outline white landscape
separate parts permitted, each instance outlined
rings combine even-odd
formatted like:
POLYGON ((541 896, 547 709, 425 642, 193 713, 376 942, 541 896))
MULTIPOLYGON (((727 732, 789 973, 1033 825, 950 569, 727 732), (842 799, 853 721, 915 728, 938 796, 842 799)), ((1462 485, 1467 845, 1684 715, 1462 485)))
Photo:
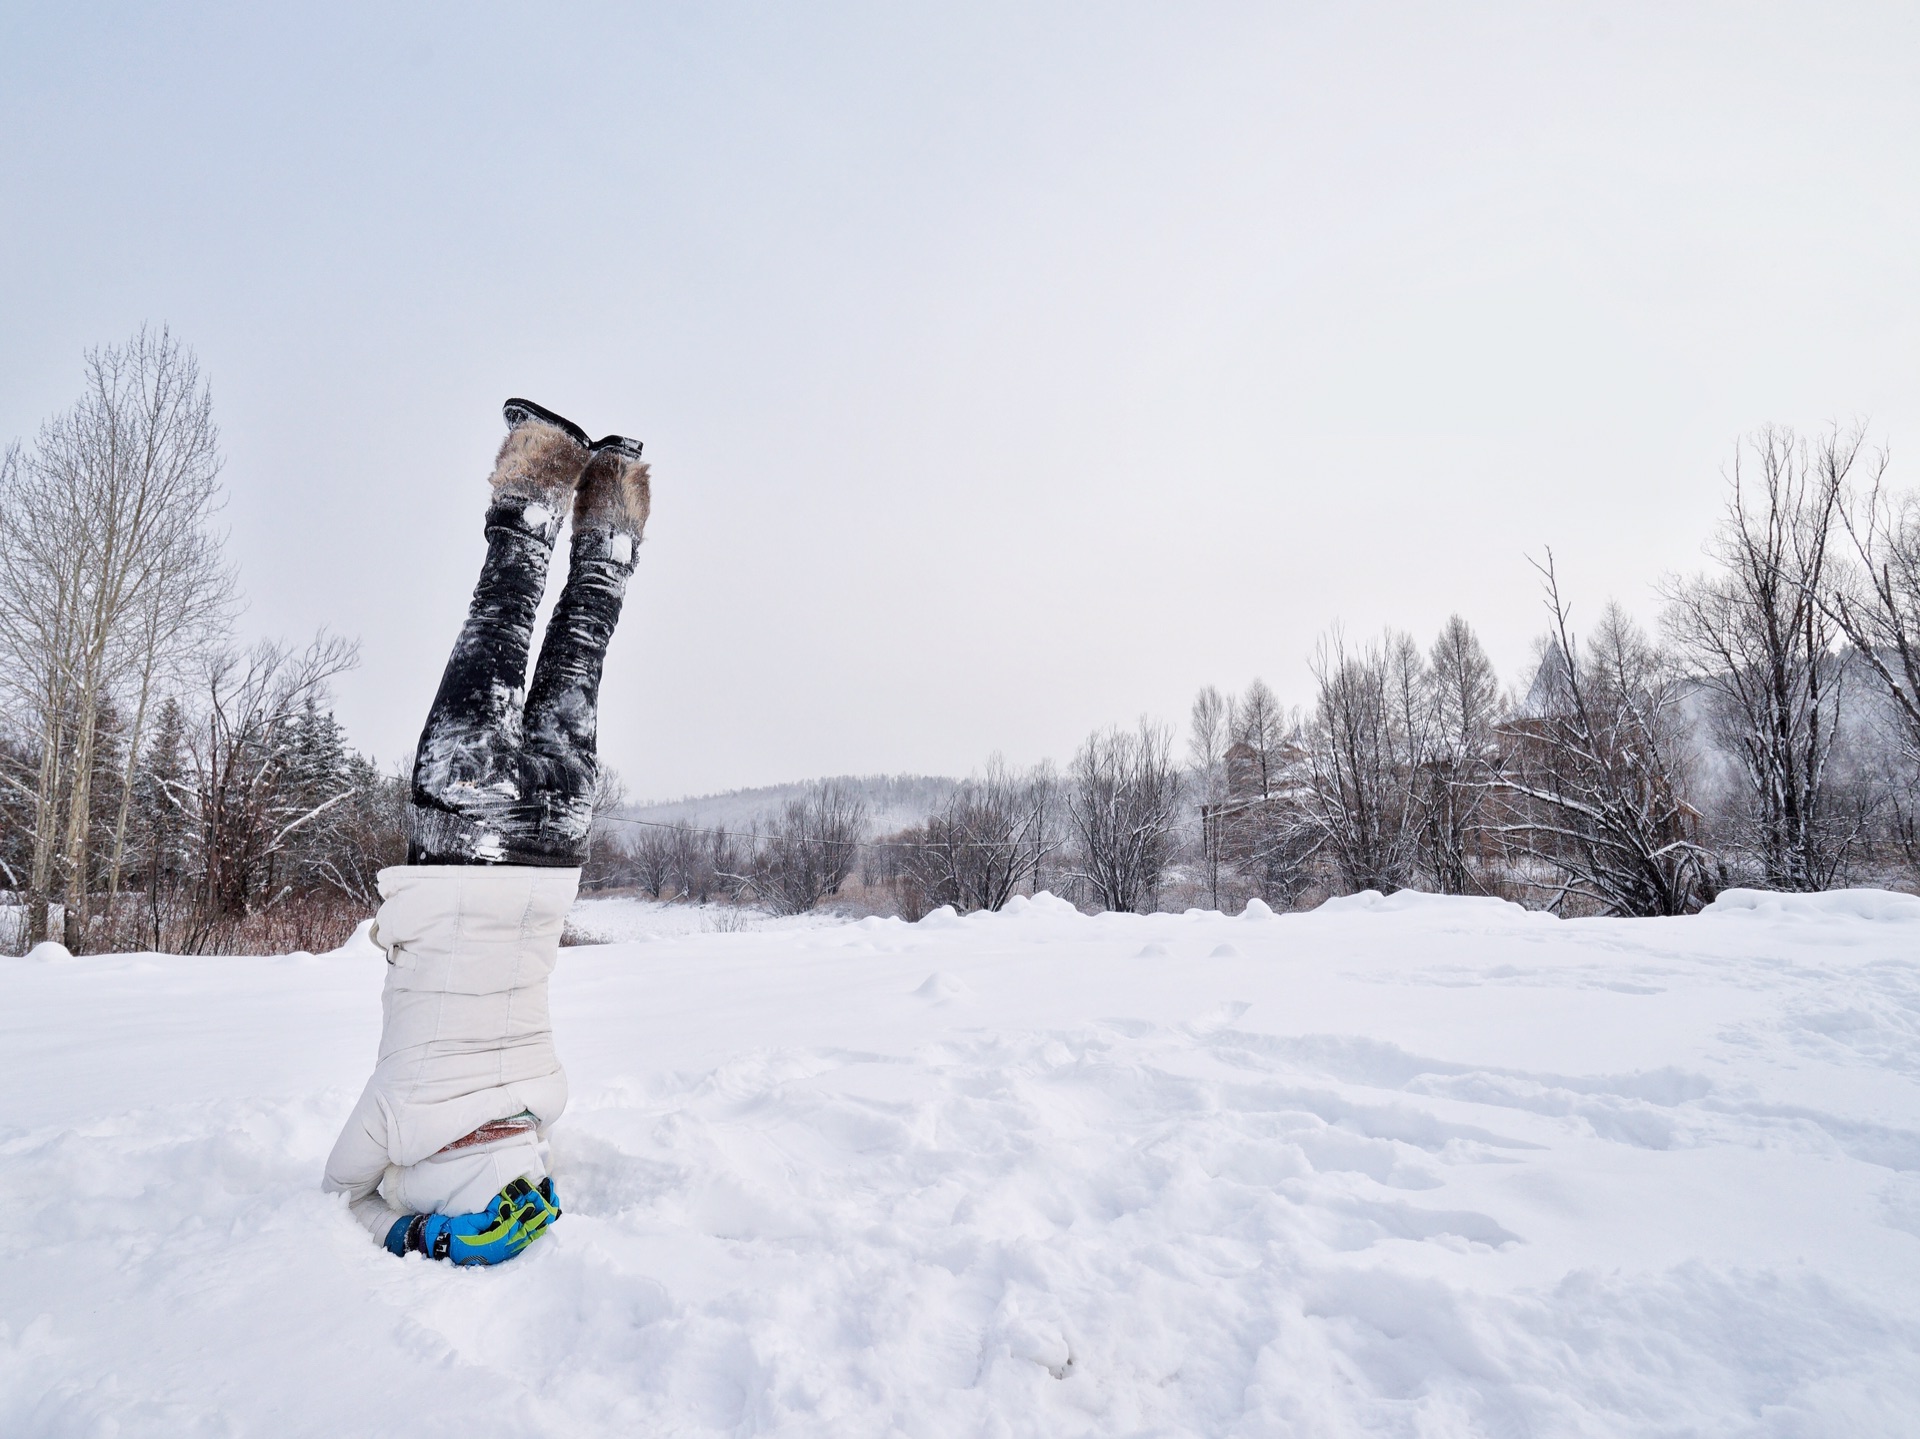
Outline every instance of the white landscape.
POLYGON ((1301 915, 1081 915, 1046 895, 996 914, 715 929, 697 908, 589 901, 575 925, 618 942, 563 950, 551 997, 574 1098, 553 1136, 565 1218, 516 1262, 474 1271, 389 1256, 318 1186, 321 1165, 379 1039, 381 954, 363 941, 317 957, 0 959, 9 1001, 0 1017, 0 1432, 9 1435, 1912 1435, 1920 1417, 1920 899, 1859 889, 1803 898, 1733 892, 1690 919, 1564 921, 1494 901, 1361 894, 1301 915))

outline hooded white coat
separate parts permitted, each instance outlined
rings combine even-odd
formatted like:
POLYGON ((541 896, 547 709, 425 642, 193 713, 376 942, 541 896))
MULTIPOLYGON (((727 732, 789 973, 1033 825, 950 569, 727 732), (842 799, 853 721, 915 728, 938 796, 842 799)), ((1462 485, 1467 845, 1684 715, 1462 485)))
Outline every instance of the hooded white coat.
POLYGON ((392 867, 378 876, 383 901, 371 935, 387 956, 379 1062, 327 1160, 324 1188, 348 1195, 353 1214, 380 1240, 405 1213, 473 1213, 522 1173, 536 1183, 547 1175, 546 1131, 565 1108, 568 1087, 553 1044, 547 989, 564 921, 578 888, 579 869, 476 865, 392 867), (449 1148, 487 1125, 519 1117, 521 1126, 496 1139, 449 1148))

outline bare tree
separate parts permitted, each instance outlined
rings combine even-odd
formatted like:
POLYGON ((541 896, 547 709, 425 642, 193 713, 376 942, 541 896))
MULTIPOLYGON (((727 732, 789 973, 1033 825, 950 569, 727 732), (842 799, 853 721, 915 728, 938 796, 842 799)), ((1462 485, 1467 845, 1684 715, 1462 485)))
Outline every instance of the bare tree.
POLYGON ((1421 833, 1424 864, 1440 893, 1485 892, 1485 885, 1472 860, 1473 841, 1496 769, 1499 687, 1491 664, 1467 620, 1456 614, 1449 618, 1429 652, 1427 674, 1431 715, 1427 761, 1420 797, 1423 810, 1421 833))
POLYGON ((218 502, 218 441, 208 392, 193 356, 166 331, 141 330, 127 345, 88 352, 84 393, 73 409, 44 424, 31 455, 13 455, 0 470, 0 643, 17 700, 36 734, 35 844, 29 888, 34 937, 44 937, 56 875, 64 879, 65 938, 70 948, 82 947, 92 907, 97 855, 104 849, 108 891, 119 888, 136 763, 158 678, 225 623, 233 592, 210 524, 218 502), (118 805, 103 820, 94 803, 101 716, 117 704, 126 716, 118 805))
POLYGON ((1059 844, 1051 829, 1055 784, 1051 771, 1043 768, 1021 776, 1011 773, 999 755, 991 757, 981 778, 962 783, 939 810, 905 841, 906 863, 919 890, 931 904, 951 904, 961 912, 1001 909, 1022 884, 1031 880, 1042 862, 1059 844))
POLYGON ((582 864, 582 888, 599 888, 618 882, 621 871, 634 852, 634 841, 619 815, 629 798, 624 781, 612 766, 601 763, 596 770, 591 798, 591 814, 587 837, 587 848, 582 864))
POLYGON ((380 902, 377 877, 380 868, 406 862, 405 817, 407 783, 397 771, 384 772, 371 760, 350 750, 343 727, 324 703, 323 684, 307 686, 282 732, 281 757, 270 777, 276 809, 290 816, 311 815, 288 833, 270 863, 270 885, 304 893, 325 890, 347 897, 370 913, 380 902))
POLYGON ((628 867, 635 883, 655 900, 667 900, 674 890, 677 866, 682 850, 682 822, 675 825, 643 825, 628 842, 626 849, 628 867))
POLYGON ((70 796, 71 738, 75 701, 71 687, 78 628, 79 550, 57 531, 72 513, 43 471, 14 445, 0 459, 0 646, 0 684, 7 685, 7 712, 21 726, 18 769, 8 784, 24 802, 32 838, 23 883, 16 876, 15 887, 24 891, 29 911, 26 943, 36 943, 48 937, 48 910, 57 872, 63 808, 70 796))
POLYGON ((1708 703, 1715 735, 1724 751, 1736 759, 1745 781, 1743 837, 1767 886, 1816 891, 1830 885, 1861 832, 1857 820, 1842 814, 1833 792, 1832 769, 1846 668, 1836 648, 1837 624, 1819 597, 1830 590, 1829 553, 1844 479, 1861 439, 1835 434, 1812 449, 1790 430, 1766 429, 1736 451, 1726 512, 1711 550, 1718 572, 1668 584, 1665 624, 1708 703))
POLYGON ((1920 764, 1920 494, 1891 495, 1885 486, 1887 455, 1873 456, 1872 471, 1863 487, 1855 488, 1851 476, 1864 443, 1864 433, 1833 431, 1819 442, 1814 455, 1821 483, 1841 495, 1840 517, 1848 540, 1850 565, 1834 567, 1828 584, 1813 594, 1871 671, 1891 704, 1909 760, 1920 764))
POLYGON ((1558 872, 1562 882, 1550 908, 1578 893, 1605 913, 1635 916, 1684 914, 1698 909, 1714 892, 1712 857, 1696 838, 1698 813, 1685 797, 1688 768, 1687 728, 1682 709, 1684 683, 1670 659, 1656 649, 1616 605, 1608 605, 1585 657, 1570 627, 1550 554, 1542 567, 1552 625, 1537 677, 1521 710, 1503 724, 1510 752, 1495 787, 1515 802, 1513 812, 1497 826, 1525 858, 1558 872))
POLYGON ((1338 632, 1322 642, 1313 664, 1320 691, 1309 739, 1311 778, 1309 809, 1343 885, 1349 890, 1394 890, 1413 882, 1420 820, 1414 789, 1426 757, 1429 725, 1425 674, 1421 656, 1409 636, 1389 631, 1382 642, 1356 654, 1348 652, 1338 632))
POLYGON ((326 786, 316 785, 309 789, 310 803, 320 803, 331 792, 344 788, 349 796, 321 816, 324 823, 320 832, 298 845, 309 881, 331 890, 369 914, 379 907, 378 874, 385 867, 404 864, 407 856, 407 812, 411 776, 397 766, 384 771, 367 756, 350 754, 326 786))
POLYGON ((690 818, 675 820, 666 832, 667 869, 665 880, 681 898, 704 904, 711 896, 719 879, 716 854, 723 852, 728 842, 724 829, 708 831, 697 826, 690 818))
POLYGON ((1178 820, 1181 775, 1172 758, 1172 733, 1167 727, 1142 719, 1136 731, 1109 730, 1095 733, 1082 744, 1068 776, 1066 801, 1078 848, 1079 872, 1106 910, 1145 912, 1156 903, 1160 884, 1171 857, 1178 820))
POLYGON ((789 803, 751 859, 751 885, 776 913, 795 914, 811 910, 822 900, 837 893, 853 867, 866 826, 866 803, 853 785, 839 780, 816 783, 803 798, 789 803))
POLYGON ((210 659, 204 676, 203 711, 189 747, 201 910, 209 922, 243 916, 275 894, 276 862, 287 853, 295 837, 354 796, 351 784, 336 783, 324 794, 304 793, 294 779, 293 740, 308 699, 358 661, 354 644, 323 634, 301 653, 266 641, 243 653, 227 652, 210 659))
POLYGON ((1298 712, 1283 708, 1265 682, 1256 677, 1241 696, 1227 701, 1227 744, 1223 761, 1224 799, 1202 804, 1201 842, 1204 856, 1217 856, 1218 864, 1209 864, 1209 891, 1217 908, 1224 900, 1223 882, 1229 871, 1254 889, 1265 902, 1289 907, 1305 887, 1321 838, 1307 818, 1300 801, 1305 789, 1305 749, 1298 712))
POLYGON ((1227 758, 1232 742, 1232 705, 1213 685, 1207 685, 1197 694, 1190 713, 1188 737, 1188 761, 1200 814, 1199 839, 1201 857, 1213 907, 1220 908, 1220 882, 1229 797, 1227 758))
POLYGON ((703 904, 715 892, 735 898, 751 887, 751 839, 731 832, 722 825, 704 832, 704 860, 699 862, 689 860, 682 874, 699 876, 697 883, 689 880, 689 892, 703 904))
POLYGON ((1230 777, 1233 785, 1244 793, 1256 794, 1263 800, 1272 798, 1278 787, 1288 735, 1294 726, 1290 715, 1263 680, 1254 678, 1243 695, 1230 705, 1229 724, 1232 747, 1236 753, 1229 767, 1245 767, 1244 775, 1230 777))
POLYGON ((1049 866, 1057 868, 1065 848, 1066 813, 1063 783, 1051 759, 1043 759, 1034 765, 1028 773, 1031 801, 1037 818, 1028 835, 1033 860, 1027 878, 1029 892, 1036 895, 1046 889, 1051 881, 1049 866))

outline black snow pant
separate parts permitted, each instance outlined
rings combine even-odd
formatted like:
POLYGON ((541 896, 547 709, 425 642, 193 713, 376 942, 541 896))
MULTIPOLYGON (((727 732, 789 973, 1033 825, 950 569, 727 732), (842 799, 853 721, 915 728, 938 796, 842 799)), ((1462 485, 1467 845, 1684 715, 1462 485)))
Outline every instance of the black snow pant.
POLYGON ((585 860, 596 780, 597 700, 605 653, 618 619, 638 542, 630 535, 599 526, 573 528, 568 578, 549 622, 529 687, 526 674, 534 622, 562 519, 548 504, 496 493, 486 516, 487 552, 464 625, 453 649, 421 737, 412 774, 408 863, 424 865, 493 864, 574 867, 585 860))

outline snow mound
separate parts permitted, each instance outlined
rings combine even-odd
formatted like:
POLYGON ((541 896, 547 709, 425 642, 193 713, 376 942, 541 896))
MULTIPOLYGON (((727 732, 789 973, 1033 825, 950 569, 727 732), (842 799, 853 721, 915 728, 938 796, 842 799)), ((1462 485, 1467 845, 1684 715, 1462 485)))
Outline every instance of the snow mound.
POLYGON ((329 953, 329 957, 337 957, 353 959, 384 957, 384 952, 372 941, 371 934, 374 921, 370 918, 359 924, 345 943, 329 953))
POLYGON ((1857 888, 1806 894, 1733 888, 1722 892, 1701 913, 1716 917, 1742 915, 1774 920, 1824 921, 1839 918, 1849 918, 1877 922, 1920 922, 1920 898, 1879 889, 1857 888))
POLYGON ((62 943, 51 940, 43 940, 32 947, 24 957, 29 962, 39 963, 71 960, 75 957, 62 943))
POLYGON ((949 973, 937 971, 928 976, 913 992, 920 997, 941 1002, 948 1002, 968 996, 972 992, 964 981, 949 973))
POLYGON ((1318 915, 1368 914, 1419 914, 1448 919, 1507 920, 1527 922, 1551 917, 1529 911, 1515 903, 1494 897, 1439 894, 1411 889, 1399 889, 1390 894, 1368 889, 1352 895, 1331 897, 1311 912, 1318 915))
POLYGON ((1072 903, 1048 891, 1041 891, 1030 897, 1017 895, 1010 898, 1000 913, 1010 916, 1039 915, 1079 918, 1083 917, 1072 903))
POLYGON ((1351 895, 1331 897, 1325 900, 1311 912, 1317 915, 1325 916, 1338 914, 1378 912, 1386 907, 1386 898, 1380 891, 1369 889, 1351 895))

